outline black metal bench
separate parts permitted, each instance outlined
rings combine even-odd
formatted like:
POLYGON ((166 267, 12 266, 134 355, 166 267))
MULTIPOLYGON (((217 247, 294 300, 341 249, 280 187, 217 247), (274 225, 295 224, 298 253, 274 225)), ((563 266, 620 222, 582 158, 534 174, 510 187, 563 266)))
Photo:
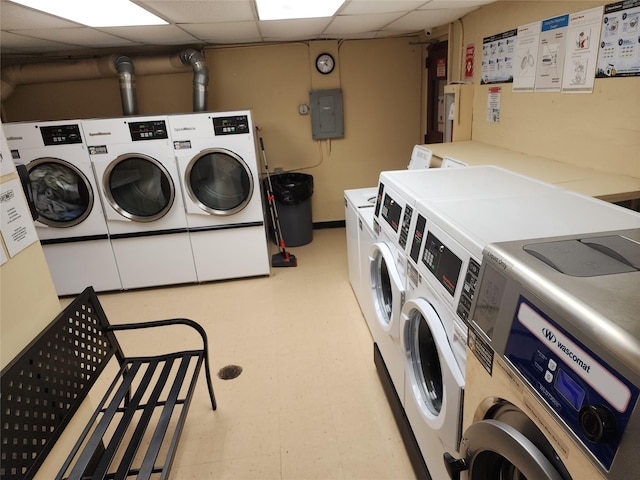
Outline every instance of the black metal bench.
POLYGON ((120 369, 58 474, 56 479, 117 479, 131 477, 142 479, 168 477, 201 367, 203 362, 212 409, 217 409, 211 380, 206 333, 200 325, 189 319, 172 319, 130 324, 110 325, 93 289, 89 287, 49 324, 1 373, 1 439, 0 476, 3 480, 32 479, 101 374, 118 368, 104 368, 115 355, 120 369), (174 325, 196 330, 201 337, 203 345, 196 349, 151 356, 126 357, 114 332, 143 329, 160 329, 174 325))

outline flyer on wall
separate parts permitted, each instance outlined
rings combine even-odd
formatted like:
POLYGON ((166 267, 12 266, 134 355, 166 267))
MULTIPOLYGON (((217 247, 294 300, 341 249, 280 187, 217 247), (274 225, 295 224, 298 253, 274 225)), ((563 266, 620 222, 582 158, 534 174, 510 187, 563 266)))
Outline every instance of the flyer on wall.
POLYGON ((600 32, 603 16, 603 6, 576 13, 570 15, 567 33, 567 52, 565 57, 564 72, 562 86, 562 93, 592 93, 594 84, 600 32))
POLYGON ((500 114, 501 92, 501 87, 497 86, 492 86, 494 87, 489 87, 488 95, 487 112, 487 121, 490 123, 500 123, 500 114))
POLYGON ((539 21, 518 27, 516 40, 515 51, 514 79, 512 88, 513 92, 532 92, 535 84, 535 78, 538 55, 538 49, 541 26, 541 22, 539 21))
POLYGON ((604 14, 602 20, 602 31, 595 78, 635 76, 640 76, 640 0, 626 0, 604 6, 604 14))
POLYGON ((502 83, 509 83, 513 81, 513 58, 517 32, 517 28, 512 30, 488 37, 483 39, 481 84, 502 83))
POLYGON ((538 48, 538 57, 539 61, 536 72, 536 77, 534 90, 537 92, 560 92, 562 83, 565 53, 566 49, 566 36, 569 19, 569 14, 559 16, 542 21, 539 47, 538 48))
POLYGON ((0 185, 0 228, 9 256, 13 257, 25 248, 38 240, 37 234, 32 219, 19 179, 13 179, 0 185))

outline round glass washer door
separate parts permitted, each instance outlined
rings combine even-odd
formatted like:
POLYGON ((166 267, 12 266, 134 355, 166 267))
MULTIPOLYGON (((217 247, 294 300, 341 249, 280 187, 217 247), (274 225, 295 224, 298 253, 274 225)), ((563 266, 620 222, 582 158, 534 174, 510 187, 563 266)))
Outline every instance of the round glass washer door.
POLYGON ((150 222, 160 219, 168 213, 172 206, 175 199, 175 186, 168 170, 157 159, 141 154, 126 154, 118 157, 109 165, 104 174, 103 181, 103 187, 108 202, 120 215, 131 220, 139 222, 150 222))
POLYGON ((94 193, 87 177, 73 164, 57 158, 45 157, 30 162, 27 167, 29 174, 31 194, 38 214, 38 221, 50 227, 63 228, 71 227, 79 224, 86 219, 92 210, 94 203, 94 193))
MULTIPOLYGON (((412 371, 411 375, 415 380, 420 396, 420 400, 431 415, 438 417, 442 411, 444 392, 443 373, 436 339, 432 330, 422 312, 416 308, 410 312, 407 334, 407 353, 411 360, 412 371)), ((430 320, 441 322, 434 311, 428 313, 436 317, 430 320)))
POLYGON ((186 190, 191 200, 201 209, 211 214, 223 216, 232 215, 244 209, 252 198, 254 187, 253 177, 249 168, 242 158, 233 152, 225 149, 212 148, 202 151, 189 162, 185 171, 185 182, 186 190))
POLYGON ((469 426, 465 432, 463 442, 468 448, 469 457, 467 461, 469 466, 468 479, 473 480, 495 479, 514 480, 532 479, 541 480, 571 480, 571 476, 547 438, 531 419, 519 409, 508 402, 503 401, 494 406, 485 419, 469 426))

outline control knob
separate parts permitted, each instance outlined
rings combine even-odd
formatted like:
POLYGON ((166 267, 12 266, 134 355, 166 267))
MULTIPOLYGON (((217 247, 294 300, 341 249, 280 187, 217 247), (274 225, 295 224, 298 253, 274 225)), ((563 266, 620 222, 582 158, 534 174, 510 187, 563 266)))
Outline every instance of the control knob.
POLYGON ((604 443, 613 440, 617 431, 615 418, 612 412, 606 407, 602 405, 588 405, 581 408, 579 415, 579 424, 581 430, 588 440, 595 443, 604 443))

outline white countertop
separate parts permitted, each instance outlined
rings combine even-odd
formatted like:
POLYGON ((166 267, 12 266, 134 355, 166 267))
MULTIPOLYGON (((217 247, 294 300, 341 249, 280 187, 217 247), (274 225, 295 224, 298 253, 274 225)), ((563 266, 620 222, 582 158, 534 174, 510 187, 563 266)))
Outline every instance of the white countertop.
POLYGON ((512 151, 499 147, 471 140, 459 142, 432 144, 424 145, 433 152, 434 158, 433 166, 438 166, 437 162, 445 157, 450 157, 470 165, 496 165, 524 175, 554 184, 570 190, 612 202, 628 200, 640 198, 640 178, 606 172, 549 159, 542 157, 512 151))

